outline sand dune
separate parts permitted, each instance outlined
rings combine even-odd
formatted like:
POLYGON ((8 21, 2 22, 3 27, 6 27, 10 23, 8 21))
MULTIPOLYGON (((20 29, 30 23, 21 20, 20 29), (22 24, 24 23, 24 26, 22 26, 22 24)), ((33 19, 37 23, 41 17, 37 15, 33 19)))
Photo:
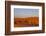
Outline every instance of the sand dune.
POLYGON ((39 18, 37 17, 29 17, 25 18, 14 18, 14 23, 15 27, 21 27, 32 26, 38 26, 39 22, 39 18))

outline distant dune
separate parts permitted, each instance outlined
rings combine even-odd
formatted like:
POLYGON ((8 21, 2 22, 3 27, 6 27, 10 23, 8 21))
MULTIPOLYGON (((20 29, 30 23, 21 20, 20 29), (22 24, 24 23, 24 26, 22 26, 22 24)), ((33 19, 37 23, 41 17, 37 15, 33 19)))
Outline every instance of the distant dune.
POLYGON ((31 26, 38 26, 39 24, 39 17, 28 17, 26 18, 14 18, 14 26, 17 27, 25 27, 28 26, 26 27, 31 26))

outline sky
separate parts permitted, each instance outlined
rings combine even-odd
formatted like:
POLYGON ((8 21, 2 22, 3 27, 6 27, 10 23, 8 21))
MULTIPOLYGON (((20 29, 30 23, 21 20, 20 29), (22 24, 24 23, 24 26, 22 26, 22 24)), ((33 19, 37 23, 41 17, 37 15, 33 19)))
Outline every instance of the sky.
POLYGON ((14 8, 14 15, 16 18, 20 18, 31 17, 38 17, 39 15, 39 9, 34 9, 22 8, 14 8))

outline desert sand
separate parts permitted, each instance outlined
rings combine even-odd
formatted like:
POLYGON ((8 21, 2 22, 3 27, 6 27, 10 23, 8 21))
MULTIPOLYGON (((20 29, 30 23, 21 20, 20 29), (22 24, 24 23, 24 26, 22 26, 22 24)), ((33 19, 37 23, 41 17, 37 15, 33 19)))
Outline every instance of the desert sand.
POLYGON ((14 18, 14 27, 25 27, 34 26, 38 26, 39 24, 39 17, 29 17, 25 18, 14 18))

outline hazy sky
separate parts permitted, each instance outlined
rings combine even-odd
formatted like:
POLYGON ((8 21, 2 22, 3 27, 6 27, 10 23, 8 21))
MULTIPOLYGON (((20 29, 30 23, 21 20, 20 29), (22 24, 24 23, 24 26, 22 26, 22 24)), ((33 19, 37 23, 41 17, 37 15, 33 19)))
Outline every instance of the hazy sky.
POLYGON ((22 8, 14 8, 14 15, 16 18, 20 18, 29 17, 36 17, 34 16, 38 17, 39 15, 39 9, 32 9, 24 8, 26 9, 22 8))

